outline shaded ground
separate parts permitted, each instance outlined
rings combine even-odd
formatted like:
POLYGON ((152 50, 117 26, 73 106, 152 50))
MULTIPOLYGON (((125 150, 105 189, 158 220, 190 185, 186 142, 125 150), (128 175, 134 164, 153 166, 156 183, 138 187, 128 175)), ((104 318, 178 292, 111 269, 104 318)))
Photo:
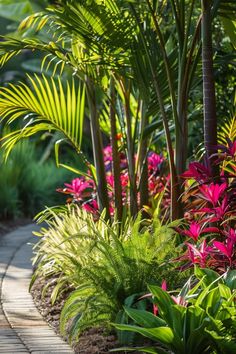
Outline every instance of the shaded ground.
POLYGON ((21 226, 23 226, 32 223, 32 220, 28 218, 19 218, 21 219, 7 220, 0 220, 0 237, 4 235, 21 226))

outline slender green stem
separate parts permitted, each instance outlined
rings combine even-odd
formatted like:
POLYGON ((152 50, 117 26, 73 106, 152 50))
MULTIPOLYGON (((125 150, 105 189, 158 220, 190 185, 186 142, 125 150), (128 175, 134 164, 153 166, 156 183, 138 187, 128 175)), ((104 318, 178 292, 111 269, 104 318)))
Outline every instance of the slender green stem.
MULTIPOLYGON (((127 149, 128 167, 130 183, 130 208, 131 214, 134 218, 136 216, 138 212, 137 193, 136 176, 135 169, 134 152, 134 148, 132 134, 132 124, 131 120, 130 101, 130 87, 127 88, 125 86, 124 80, 120 81, 124 97, 125 102, 124 109, 125 107, 126 127, 126 133, 127 149)), ((130 82, 127 84, 130 86, 130 82)))
POLYGON ((106 212, 106 218, 109 219, 110 217, 109 208, 109 204, 107 186, 106 180, 105 167, 103 157, 103 149, 101 133, 98 120, 96 100, 95 88, 93 83, 89 77, 86 77, 86 87, 89 107, 90 115, 90 123, 91 129, 92 141, 94 160, 97 176, 97 188, 99 209, 101 213, 105 208, 106 212))
POLYGON ((139 136, 140 138, 139 146, 139 150, 137 155, 139 156, 139 165, 138 167, 140 179, 139 181, 140 203, 140 207, 143 208, 143 206, 148 205, 149 201, 148 182, 148 171, 147 156, 148 142, 146 136, 144 139, 144 129, 146 125, 147 127, 148 122, 148 118, 146 112, 145 106, 143 100, 140 105, 141 117, 139 136))
POLYGON ((115 104, 116 100, 115 85, 113 76, 111 76, 110 81, 110 117, 111 133, 110 140, 111 138, 112 154, 112 164, 114 180, 114 191, 115 205, 117 216, 118 221, 121 222, 122 218, 122 211, 123 207, 122 202, 122 191, 120 177, 120 158, 118 148, 117 139, 116 116, 115 104))
POLYGON ((179 129, 178 115, 177 110, 177 106, 175 94, 174 84, 171 72, 171 68, 168 57, 165 47, 165 42, 159 25, 154 11, 151 5, 150 0, 146 0, 149 9, 151 14, 156 31, 157 36, 159 40, 160 49, 162 54, 163 59, 166 71, 167 79, 170 93, 172 108, 175 125, 179 129))
POLYGON ((176 3, 175 5, 175 0, 170 0, 173 12, 176 25, 178 37, 181 38, 181 31, 179 17, 177 10, 176 3))
POLYGON ((149 64, 153 80, 154 89, 156 94, 159 105, 165 133, 169 161, 171 180, 171 219, 174 220, 178 217, 178 200, 179 196, 178 185, 178 177, 177 179, 175 164, 174 159, 174 155, 171 138, 170 131, 168 123, 168 117, 165 108, 164 102, 159 85, 157 77, 155 72, 155 68, 153 67, 152 62, 145 38, 144 36, 142 27, 134 7, 130 5, 136 19, 139 28, 142 41, 147 57, 149 64))

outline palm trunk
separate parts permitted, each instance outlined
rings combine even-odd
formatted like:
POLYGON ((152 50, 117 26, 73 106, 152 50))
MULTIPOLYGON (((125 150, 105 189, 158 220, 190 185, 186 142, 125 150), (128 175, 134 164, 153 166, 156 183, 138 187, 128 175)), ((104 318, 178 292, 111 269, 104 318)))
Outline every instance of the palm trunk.
POLYGON ((202 61, 203 83, 203 97, 204 119, 204 140, 207 160, 210 161, 211 168, 213 173, 216 172, 213 163, 210 159, 211 155, 215 152, 215 148, 217 144, 217 126, 216 109, 215 86, 213 70, 213 59, 212 40, 211 27, 212 23, 211 14, 211 9, 212 1, 208 0, 202 0, 202 61))
POLYGON ((108 220, 110 216, 109 209, 109 204, 106 178, 104 161, 103 156, 103 149, 102 138, 100 129, 99 124, 97 112, 96 99, 95 89, 93 84, 91 80, 87 77, 87 85, 86 85, 90 115, 90 123, 92 139, 93 153, 95 166, 96 170, 97 180, 97 186, 98 202, 100 213, 105 209, 106 213, 106 217, 108 220))
POLYGON ((115 90, 114 81, 113 77, 111 77, 110 86, 110 97, 111 101, 110 106, 110 113, 111 135, 112 157, 113 162, 112 162, 114 181, 114 191, 115 205, 117 216, 118 221, 121 222, 122 220, 122 213, 123 209, 122 200, 122 192, 120 176, 121 176, 120 165, 120 159, 118 150, 117 137, 116 121, 115 106, 115 90))

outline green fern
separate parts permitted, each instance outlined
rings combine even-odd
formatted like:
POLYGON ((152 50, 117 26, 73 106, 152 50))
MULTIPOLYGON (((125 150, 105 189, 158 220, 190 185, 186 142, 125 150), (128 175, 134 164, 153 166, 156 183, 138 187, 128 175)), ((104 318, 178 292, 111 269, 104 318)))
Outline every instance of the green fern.
POLYGON ((160 283, 165 277, 169 282, 176 281, 176 272, 169 272, 171 265, 168 261, 175 251, 174 240, 175 233, 171 227, 163 226, 155 221, 151 226, 141 227, 140 216, 134 221, 129 220, 123 227, 118 238, 117 225, 115 221, 110 225, 101 219, 95 223, 92 216, 74 206, 69 206, 67 211, 56 213, 52 210, 53 219, 47 219, 48 229, 43 227, 37 235, 42 238, 35 248, 36 255, 34 260, 38 265, 32 284, 38 276, 46 277, 55 274, 62 274, 57 281, 57 287, 53 295, 53 302, 67 284, 75 289, 67 301, 61 315, 61 331, 65 333, 68 322, 72 323, 70 327, 70 338, 74 339, 86 328, 102 324, 108 326, 110 321, 114 321, 117 314, 122 309, 126 299, 134 294, 144 294, 147 290, 147 283, 160 283))

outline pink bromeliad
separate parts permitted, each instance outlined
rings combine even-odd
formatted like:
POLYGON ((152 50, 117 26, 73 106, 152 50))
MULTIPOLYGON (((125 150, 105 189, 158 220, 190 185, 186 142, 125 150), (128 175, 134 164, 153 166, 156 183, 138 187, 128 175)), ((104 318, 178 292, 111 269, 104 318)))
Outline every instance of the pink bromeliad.
POLYGON ((82 195, 83 192, 87 189, 95 188, 94 187, 94 183, 92 180, 86 181, 81 178, 76 178, 72 180, 71 184, 65 183, 64 185, 66 186, 65 191, 68 193, 73 195, 75 199, 80 199, 82 195))

